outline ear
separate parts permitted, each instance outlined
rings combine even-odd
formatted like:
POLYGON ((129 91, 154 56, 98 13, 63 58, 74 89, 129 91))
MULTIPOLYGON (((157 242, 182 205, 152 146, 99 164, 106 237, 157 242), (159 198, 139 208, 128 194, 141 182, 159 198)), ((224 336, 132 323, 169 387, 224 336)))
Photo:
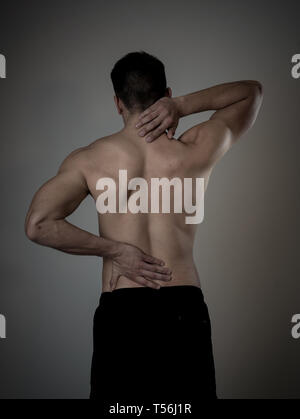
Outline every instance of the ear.
POLYGON ((166 96, 171 98, 172 96, 172 89, 169 87, 167 87, 166 92, 166 96))
POLYGON ((121 114, 123 113, 122 109, 120 105, 120 99, 116 96, 114 96, 114 100, 118 113, 121 114))

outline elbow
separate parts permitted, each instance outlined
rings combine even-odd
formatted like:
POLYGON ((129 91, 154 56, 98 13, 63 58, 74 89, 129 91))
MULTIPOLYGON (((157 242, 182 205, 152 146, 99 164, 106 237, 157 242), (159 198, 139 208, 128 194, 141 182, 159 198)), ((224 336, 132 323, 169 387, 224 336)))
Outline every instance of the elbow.
POLYGON ((262 83, 261 83, 258 81, 256 81, 255 86, 255 94, 260 97, 263 97, 263 92, 264 94, 263 89, 264 91, 263 87, 262 83))
POLYGON ((25 233, 28 239, 33 242, 39 242, 39 240, 41 236, 41 219, 38 215, 34 214, 32 214, 27 216, 25 223, 25 233))
POLYGON ((38 240, 38 228, 37 224, 36 224, 30 220, 26 222, 25 228, 25 232, 26 236, 29 240, 33 242, 37 242, 38 240))
POLYGON ((29 222, 30 223, 26 224, 25 231, 26 236, 29 240, 33 242, 37 242, 38 240, 38 231, 37 226, 29 222))
POLYGON ((264 96, 263 95, 263 87, 262 83, 256 80, 250 80, 252 81, 247 81, 247 83, 250 89, 252 95, 260 97, 264 96))

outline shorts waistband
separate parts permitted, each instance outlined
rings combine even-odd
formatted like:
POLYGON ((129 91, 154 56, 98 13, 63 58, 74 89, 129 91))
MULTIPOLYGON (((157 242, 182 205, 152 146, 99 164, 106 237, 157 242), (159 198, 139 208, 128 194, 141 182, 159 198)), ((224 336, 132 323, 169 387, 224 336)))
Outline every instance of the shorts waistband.
POLYGON ((194 285, 180 285, 176 286, 164 286, 159 289, 155 289, 147 287, 142 287, 122 288, 116 289, 112 291, 108 291, 102 292, 100 298, 100 302, 106 299, 126 297, 134 298, 135 294, 138 297, 145 295, 156 297, 171 296, 178 296, 183 294, 186 295, 191 294, 195 295, 196 294, 203 299, 204 299, 203 293, 201 288, 194 285))

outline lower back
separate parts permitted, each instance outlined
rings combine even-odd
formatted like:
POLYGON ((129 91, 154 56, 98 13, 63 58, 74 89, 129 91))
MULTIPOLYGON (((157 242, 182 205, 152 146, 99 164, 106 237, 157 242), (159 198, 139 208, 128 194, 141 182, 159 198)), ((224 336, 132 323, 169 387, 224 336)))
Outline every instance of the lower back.
MULTIPOLYGON (((105 225, 110 225, 109 232, 104 233, 102 228, 102 236, 115 240, 128 243, 136 246, 148 254, 157 257, 165 262, 166 266, 172 270, 172 281, 168 282, 156 281, 163 286, 184 285, 195 285, 200 286, 198 275, 193 258, 194 231, 185 231, 179 228, 173 220, 174 215, 168 214, 134 214, 120 215, 114 214, 113 223, 105 223, 105 225)), ((102 277, 103 291, 108 291, 111 272, 111 260, 103 258, 103 273, 102 277)), ((119 278, 117 288, 123 288, 139 286, 124 276, 119 278)))

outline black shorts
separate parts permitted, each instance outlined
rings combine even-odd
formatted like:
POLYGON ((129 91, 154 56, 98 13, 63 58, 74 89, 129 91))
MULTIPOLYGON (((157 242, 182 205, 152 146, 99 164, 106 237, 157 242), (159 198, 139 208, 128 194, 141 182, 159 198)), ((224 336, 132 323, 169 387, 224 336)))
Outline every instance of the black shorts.
POLYGON ((191 403, 195 405, 206 399, 216 399, 216 386, 209 313, 200 288, 193 286, 167 286, 158 290, 147 288, 128 288, 102 293, 94 318, 94 349, 91 374, 91 389, 90 398, 101 402, 105 412, 113 404, 134 405, 140 403, 191 403))

